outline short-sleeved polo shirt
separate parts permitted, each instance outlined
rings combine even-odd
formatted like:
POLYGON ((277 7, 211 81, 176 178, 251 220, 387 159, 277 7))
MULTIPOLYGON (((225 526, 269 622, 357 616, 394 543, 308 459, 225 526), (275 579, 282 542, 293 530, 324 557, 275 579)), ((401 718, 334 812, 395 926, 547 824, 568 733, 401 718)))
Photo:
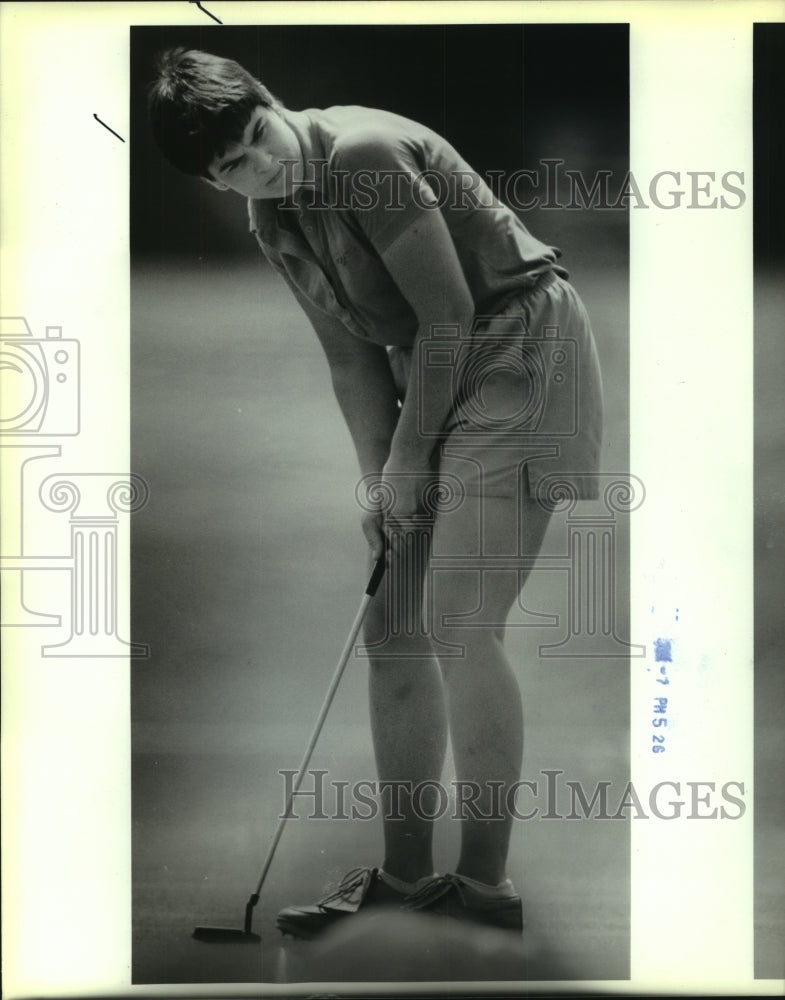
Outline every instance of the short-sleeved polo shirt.
POLYGON ((283 275, 294 291, 327 315, 338 319, 352 334, 385 345, 411 346, 417 331, 417 318, 386 268, 381 256, 397 237, 426 212, 440 210, 452 238, 477 315, 493 315, 511 296, 532 285, 545 270, 567 275, 556 263, 561 251, 537 240, 445 139, 423 125, 389 112, 352 105, 282 113, 299 140, 305 164, 305 178, 289 202, 261 199, 249 199, 250 228, 274 269, 283 275))

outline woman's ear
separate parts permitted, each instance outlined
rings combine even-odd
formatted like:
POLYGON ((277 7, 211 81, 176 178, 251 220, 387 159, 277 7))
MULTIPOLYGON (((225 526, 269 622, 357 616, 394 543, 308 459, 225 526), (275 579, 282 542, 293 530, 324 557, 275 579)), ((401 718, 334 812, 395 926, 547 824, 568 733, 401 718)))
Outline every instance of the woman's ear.
POLYGON ((212 186, 218 190, 223 191, 229 190, 229 186, 219 181, 215 181, 211 179, 206 177, 202 177, 202 179, 212 186))

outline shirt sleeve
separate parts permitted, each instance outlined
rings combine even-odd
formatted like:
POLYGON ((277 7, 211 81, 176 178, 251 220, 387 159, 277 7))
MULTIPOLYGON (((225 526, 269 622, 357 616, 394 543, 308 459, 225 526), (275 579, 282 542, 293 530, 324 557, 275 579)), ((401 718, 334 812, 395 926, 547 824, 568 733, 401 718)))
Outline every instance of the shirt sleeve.
POLYGON ((341 184, 343 197, 359 227, 380 255, 414 222, 425 213, 439 209, 439 192, 448 182, 437 170, 426 167, 422 153, 414 141, 403 135, 395 135, 383 130, 375 131, 366 129, 343 137, 334 150, 332 166, 337 182, 341 184))

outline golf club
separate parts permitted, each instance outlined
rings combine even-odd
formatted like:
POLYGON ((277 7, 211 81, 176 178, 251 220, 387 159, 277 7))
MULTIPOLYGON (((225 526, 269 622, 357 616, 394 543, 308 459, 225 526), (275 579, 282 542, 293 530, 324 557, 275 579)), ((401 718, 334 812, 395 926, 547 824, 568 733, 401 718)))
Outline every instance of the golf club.
POLYGON ((301 763, 294 783, 288 796, 284 812, 280 818, 257 884, 245 907, 244 923, 242 928, 198 926, 193 930, 193 937, 205 942, 234 942, 257 943, 262 937, 252 931, 253 910, 259 900, 261 891, 271 865, 295 796, 299 790, 317 741, 363 622, 368 607, 383 577, 387 564, 383 553, 376 563, 334 673, 301 763))

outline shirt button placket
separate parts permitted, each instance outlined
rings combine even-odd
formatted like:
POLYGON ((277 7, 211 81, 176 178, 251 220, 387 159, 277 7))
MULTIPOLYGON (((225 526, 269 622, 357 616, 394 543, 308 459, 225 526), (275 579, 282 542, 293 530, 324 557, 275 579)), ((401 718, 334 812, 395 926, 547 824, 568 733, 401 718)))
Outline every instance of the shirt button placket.
MULTIPOLYGON (((338 301, 333 288, 321 265, 319 265, 319 276, 323 299, 323 305, 327 305, 327 311, 340 320, 357 336, 363 339, 367 337, 366 333, 355 321, 350 311, 341 306, 338 301)), ((315 232, 315 227, 308 211, 302 208, 299 215, 299 222, 317 258, 320 259, 320 251, 323 249, 315 232)))
MULTIPOLYGON (((301 209, 299 216, 299 222, 316 257, 317 261, 321 261, 320 252, 320 245, 318 239, 315 235, 315 227, 307 210, 301 209)), ((320 263, 318 266, 319 282, 322 291, 323 303, 333 307, 329 310, 334 313, 338 306, 334 293, 320 263)))
MULTIPOLYGON (((301 210, 299 220, 302 228, 309 237, 313 237, 314 227, 310 219, 308 214, 305 210, 301 210)), ((309 242, 314 243, 313 238, 309 242)))

